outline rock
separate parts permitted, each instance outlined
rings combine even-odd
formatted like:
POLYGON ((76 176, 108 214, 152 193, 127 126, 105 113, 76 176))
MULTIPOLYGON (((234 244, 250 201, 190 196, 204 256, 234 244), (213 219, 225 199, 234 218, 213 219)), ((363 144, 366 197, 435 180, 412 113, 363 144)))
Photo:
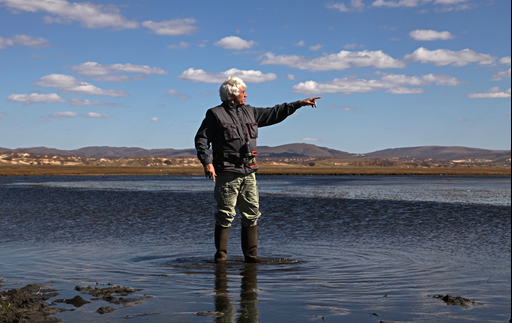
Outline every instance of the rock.
POLYGON ((86 304, 91 303, 91 302, 84 299, 80 296, 78 295, 71 299, 59 299, 54 301, 54 303, 63 303, 71 305, 78 308, 86 304))
POLYGON ((104 314, 113 312, 115 309, 111 307, 100 307, 97 311, 98 313, 102 315, 104 314))
POLYGON ((454 297, 450 295, 444 295, 446 296, 441 295, 437 295, 432 298, 435 298, 443 300, 447 305, 463 306, 467 306, 473 304, 475 303, 470 300, 462 297, 454 297))

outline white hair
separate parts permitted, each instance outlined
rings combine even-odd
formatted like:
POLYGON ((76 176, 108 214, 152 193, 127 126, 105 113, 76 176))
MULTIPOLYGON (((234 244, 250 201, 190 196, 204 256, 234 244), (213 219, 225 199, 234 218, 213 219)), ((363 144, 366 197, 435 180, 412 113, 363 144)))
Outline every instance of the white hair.
POLYGON ((220 96, 222 102, 228 102, 232 100, 232 96, 236 96, 240 94, 239 93, 240 86, 244 88, 245 90, 246 86, 246 85, 241 78, 234 76, 229 76, 223 83, 219 90, 220 96))

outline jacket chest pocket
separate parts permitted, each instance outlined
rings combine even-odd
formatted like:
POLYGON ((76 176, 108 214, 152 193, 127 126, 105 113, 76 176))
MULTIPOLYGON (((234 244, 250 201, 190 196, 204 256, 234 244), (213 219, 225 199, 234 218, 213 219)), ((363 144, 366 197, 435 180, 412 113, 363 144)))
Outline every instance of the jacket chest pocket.
POLYGON ((254 139, 258 138, 258 124, 256 123, 246 123, 247 127, 250 138, 254 139))
POLYGON ((225 140, 230 141, 238 139, 240 139, 237 128, 235 124, 222 124, 221 126, 224 137, 225 140))

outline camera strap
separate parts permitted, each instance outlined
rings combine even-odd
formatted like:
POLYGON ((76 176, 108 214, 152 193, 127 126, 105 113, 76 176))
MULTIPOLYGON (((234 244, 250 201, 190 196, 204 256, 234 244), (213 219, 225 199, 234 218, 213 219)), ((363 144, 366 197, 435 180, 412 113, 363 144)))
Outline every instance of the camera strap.
POLYGON ((237 107, 236 112, 243 134, 244 135, 245 143, 249 143, 249 137, 247 127, 247 125, 243 123, 242 118, 240 114, 242 109, 239 107, 237 107))

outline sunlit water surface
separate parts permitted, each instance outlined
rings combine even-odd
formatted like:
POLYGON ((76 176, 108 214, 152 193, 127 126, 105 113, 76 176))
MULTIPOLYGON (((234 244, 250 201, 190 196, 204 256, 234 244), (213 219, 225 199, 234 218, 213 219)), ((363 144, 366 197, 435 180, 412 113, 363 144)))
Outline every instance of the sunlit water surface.
MULTIPOLYGON (((44 283, 60 290, 59 298, 89 297, 73 290, 75 286, 104 286, 109 283, 143 289, 132 297, 153 296, 140 304, 127 308, 98 301, 55 316, 67 322, 170 322, 509 322, 511 309, 511 177, 425 177, 259 176, 261 211, 259 253, 270 263, 259 265, 244 265, 239 245, 240 224, 237 220, 230 232, 229 263, 224 267, 213 264, 213 184, 202 177, 120 177, 46 177, 0 178, 0 278, 5 281, 3 289, 19 287, 31 283, 44 283), (449 306, 433 296, 438 294, 460 296, 473 300, 475 304, 467 307, 449 306), (103 305, 117 308, 113 313, 101 315, 95 311, 103 305)), ((74 309, 71 305, 59 306, 74 309)))

